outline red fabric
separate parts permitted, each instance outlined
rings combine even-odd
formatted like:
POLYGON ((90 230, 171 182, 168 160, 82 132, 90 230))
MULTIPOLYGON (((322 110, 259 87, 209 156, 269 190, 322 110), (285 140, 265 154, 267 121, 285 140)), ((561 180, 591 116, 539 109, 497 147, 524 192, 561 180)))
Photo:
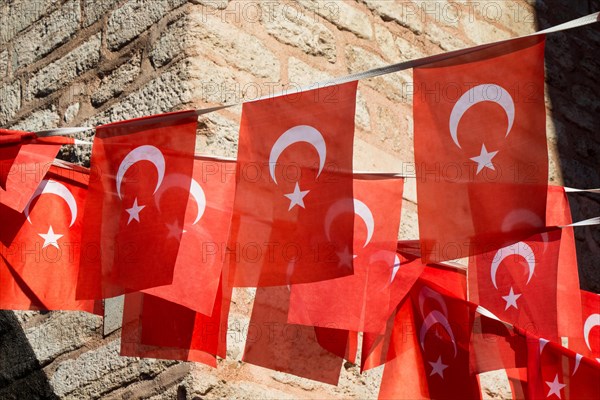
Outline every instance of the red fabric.
POLYGON ((514 370, 516 371, 527 367, 527 344, 525 338, 520 330, 512 328, 512 326, 494 318, 476 313, 473 326, 473 331, 470 346, 471 371, 476 374, 497 370, 514 370))
MULTIPOLYGON (((183 228, 185 232, 181 235, 181 242, 175 268, 173 281, 171 285, 144 290, 144 292, 184 306, 206 315, 211 315, 218 288, 226 251, 226 247, 232 212, 235 183, 235 162, 204 158, 197 158, 194 162, 193 180, 191 194, 189 187, 183 187, 177 178, 165 183, 158 193, 159 198, 168 191, 173 191, 179 195, 189 197, 183 228)), ((168 234, 179 234, 182 227, 178 224, 172 224, 173 232, 168 234)))
POLYGON ((216 367, 216 355, 224 359, 226 354, 227 324, 231 298, 231 289, 220 285, 214 306, 209 315, 205 315, 183 306, 148 294, 140 293, 126 294, 125 299, 121 347, 121 355, 126 356, 158 358, 200 362, 211 366, 216 367))
POLYGON ((328 233, 325 229, 327 211, 340 200, 352 198, 352 164, 355 104, 357 82, 345 84, 243 104, 240 130, 237 171, 237 184, 229 247, 231 253, 232 277, 236 286, 273 286, 326 280, 352 274, 353 268, 338 257, 337 252, 352 248, 352 220, 337 222, 328 233))
MULTIPOLYGON (((287 286, 281 287, 258 287, 250 321, 243 361, 266 368, 330 384, 337 384, 343 361, 343 358, 330 352, 332 348, 326 343, 323 347, 319 341, 332 343, 335 338, 346 338, 342 332, 333 333, 330 339, 326 339, 324 328, 317 328, 321 331, 319 336, 315 335, 315 328, 307 326, 288 324, 287 320, 290 292, 287 286)), ((344 349, 338 349, 335 353, 341 352, 346 353, 344 349)))
POLYGON ((177 190, 169 190, 160 197, 157 191, 172 179, 178 179, 181 186, 189 188, 192 174, 197 118, 195 111, 184 111, 99 126, 96 131, 91 160, 92 169, 99 172, 99 176, 90 183, 88 200, 86 204, 86 228, 82 236, 83 248, 77 296, 81 298, 104 298, 172 283, 181 233, 170 236, 168 227, 178 221, 184 221, 188 197, 180 195, 177 190))
POLYGON ((102 314, 102 310, 94 308, 94 301, 84 301, 76 300, 75 293, 78 273, 82 230, 84 226, 84 204, 86 199, 89 176, 87 171, 81 168, 74 170, 53 166, 34 194, 24 213, 20 213, 4 205, 0 205, 0 220, 4 221, 0 233, 2 256, 0 260, 0 308, 19 310, 80 310, 102 314))
POLYGON ((51 142, 40 140, 35 140, 35 135, 28 132, 1 130, 0 135, 0 203, 21 213, 43 180, 63 143, 59 142, 51 142))
POLYGON ((414 101, 415 154, 420 237, 424 259, 426 263, 461 258, 523 239, 544 226, 548 172, 547 148, 545 130, 544 77, 544 37, 530 37, 499 45, 450 60, 414 69, 415 92, 414 101))
POLYGON ((425 280, 419 279, 411 291, 409 305, 400 308, 397 315, 388 356, 388 362, 385 367, 379 394, 379 398, 407 398, 458 399, 479 398, 479 387, 476 377, 469 372, 469 345, 474 313, 474 306, 461 299, 448 295, 449 292, 425 280))
POLYGON ((381 332, 384 328, 389 315, 392 278, 397 279, 398 268, 393 268, 399 261, 396 255, 397 236, 399 231, 403 183, 402 179, 371 176, 357 176, 354 180, 354 198, 342 203, 340 208, 332 207, 333 212, 327 214, 326 223, 336 224, 344 219, 354 219, 354 246, 341 256, 350 264, 354 255, 354 275, 320 282, 292 286, 288 319, 289 323, 333 328, 354 331, 381 332))
POLYGON ((554 341, 559 341, 557 326, 557 272, 561 233, 561 229, 554 229, 541 234, 536 234, 528 239, 491 252, 473 257, 469 267, 469 300, 486 308, 502 320, 510 323, 537 336, 542 336, 554 341))
POLYGON ((578 336, 579 328, 582 324, 581 317, 581 298, 579 294, 579 279, 576 249, 573 227, 565 227, 573 222, 567 195, 562 186, 548 186, 547 218, 547 226, 565 226, 562 230, 559 253, 557 277, 557 309, 566 311, 558 313, 558 334, 562 337, 578 336))
POLYGON ((581 323, 574 328, 575 333, 569 337, 568 345, 570 349, 587 357, 596 359, 600 361, 600 294, 580 290, 582 308, 581 323))
POLYGON ((600 398, 600 363, 595 360, 582 356, 553 342, 546 343, 542 340, 534 340, 528 339, 529 350, 528 355, 529 362, 527 372, 527 399, 557 399, 592 400, 600 398))

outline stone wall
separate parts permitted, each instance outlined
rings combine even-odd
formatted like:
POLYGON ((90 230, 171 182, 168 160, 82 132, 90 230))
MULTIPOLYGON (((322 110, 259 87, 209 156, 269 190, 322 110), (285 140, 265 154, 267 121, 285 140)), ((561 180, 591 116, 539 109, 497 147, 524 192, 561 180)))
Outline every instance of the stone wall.
MULTIPOLYGON (((284 90, 292 91, 318 81, 392 63, 528 33, 599 9, 599 1, 497 1, 311 0, 285 1, 213 0, 4 0, 0 6, 0 127, 35 130, 66 126, 89 126, 168 111, 204 107, 252 99, 284 90)), ((252 290, 235 290, 230 324, 228 357, 214 370, 199 364, 118 357, 119 330, 103 338, 101 318, 75 312, 0 312, 0 398, 176 398, 376 398, 381 368, 360 376, 356 366, 346 363, 338 387, 316 383, 241 363, 245 332, 252 303, 252 290)), ((597 27, 550 35, 547 48, 547 79, 548 137, 552 181, 575 187, 600 187, 598 170, 600 113, 597 53, 599 49, 600 35, 597 27)), ((356 120, 355 170, 411 172, 412 155, 411 70, 360 82, 356 120)), ((197 153, 235 157, 240 106, 199 118, 197 153)), ((600 274, 592 268, 600 263, 600 232, 594 228, 579 228, 577 237, 582 284, 588 289, 600 291, 600 274)), ((400 238, 417 238, 416 191, 413 181, 406 182, 400 238)), ((576 220, 600 215, 598 195, 578 195, 572 198, 576 220)), ((64 148, 62 158, 89 163, 89 148, 64 148)), ((503 396, 502 388, 487 387, 486 396, 503 396)))

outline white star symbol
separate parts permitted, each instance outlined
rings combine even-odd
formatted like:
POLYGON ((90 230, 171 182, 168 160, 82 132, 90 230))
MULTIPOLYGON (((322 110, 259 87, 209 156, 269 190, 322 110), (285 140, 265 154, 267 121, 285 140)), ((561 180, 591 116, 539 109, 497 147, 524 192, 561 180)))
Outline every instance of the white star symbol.
POLYGON ((553 394, 557 396, 561 400, 561 396, 560 391, 566 386, 565 384, 561 384, 558 379, 558 375, 557 373, 553 382, 550 382, 546 381, 546 383, 549 387, 550 389, 548 394, 547 397, 549 397, 553 394))
POLYGON ((145 207, 144 205, 140 206, 139 206, 137 202, 137 198, 135 198, 134 202, 131 208, 125 210, 129 213, 129 218, 127 224, 128 226, 131 221, 135 219, 136 221, 140 222, 140 219, 139 214, 145 207))
POLYGON ((443 372, 449 366, 442 363, 441 356, 439 356, 437 361, 435 362, 429 362, 429 363, 432 367, 432 372, 431 370, 430 376, 432 376, 436 374, 440 376, 443 380, 444 379, 443 372))
POLYGON ((340 260, 339 263, 340 266, 345 266, 350 267, 352 264, 353 258, 354 260, 357 256, 358 255, 353 255, 352 253, 347 246, 344 249, 344 250, 336 252, 336 254, 340 260))
POLYGON ((512 287, 511 286, 509 294, 506 296, 502 296, 502 297, 506 302, 505 311, 509 309, 511 307, 513 307, 518 310, 517 301, 518 298, 521 297, 521 294, 515 294, 512 287))
POLYGON ((49 232, 45 234, 39 233, 38 235, 44 239, 43 249, 50 245, 54 246, 55 248, 59 249, 58 240, 65 235, 60 234, 55 234, 53 230, 52 226, 50 226, 48 231, 49 232))
POLYGON ((167 239, 172 238, 178 239, 180 242, 181 238, 181 235, 186 232, 180 225, 178 220, 177 220, 172 223, 166 223, 167 228, 168 230, 167 239))
POLYGON ((492 170, 496 170, 491 160, 499 151, 488 152, 484 144, 483 143, 480 155, 475 157, 469 158, 477 163, 477 169, 476 174, 479 174, 484 168, 488 168, 492 170))
POLYGON ((297 182, 296 183, 294 191, 294 192, 287 194, 283 195, 286 197, 291 200, 290 201, 290 205, 288 209, 288 211, 292 209, 293 207, 297 205, 303 208, 305 208, 303 198, 309 193, 308 189, 307 191, 301 191, 297 182))

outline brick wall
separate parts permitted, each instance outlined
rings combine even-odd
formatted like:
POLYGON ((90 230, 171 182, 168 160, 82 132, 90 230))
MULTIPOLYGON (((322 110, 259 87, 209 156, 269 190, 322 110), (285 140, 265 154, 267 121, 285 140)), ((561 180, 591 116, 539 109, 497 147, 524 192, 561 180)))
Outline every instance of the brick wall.
MULTIPOLYGON (((524 34, 600 9, 597 1, 486 1, 300 0, 296 1, 202 0, 5 0, 0 6, 0 127, 35 130, 66 126, 88 126, 174 110, 204 107, 254 98, 391 63, 524 34)), ((243 340, 252 302, 252 290, 236 290, 230 326, 228 358, 215 370, 197 364, 118 357, 119 331, 102 338, 102 320, 82 313, 0 311, 0 398, 217 398, 376 397, 381 368, 361 376, 355 365, 345 364, 338 388, 304 380, 241 363, 243 340)), ((547 93, 549 150, 552 182, 578 187, 600 187, 598 170, 600 111, 597 54, 600 41, 598 27, 551 35, 547 47, 547 93)), ((356 117, 357 131, 355 169, 408 172, 412 164, 411 70, 360 82, 356 117)), ((197 152, 235 157, 240 106, 199 118, 197 152)), ((577 237, 582 283, 589 289, 600 291, 600 274, 591 267, 600 263, 600 232, 594 228, 580 228, 577 237)), ((406 182, 400 237, 417 238, 416 193, 414 182, 406 182)), ((600 215, 598 195, 577 195, 572 198, 576 220, 600 215)), ((89 148, 65 148, 61 157, 84 163, 89 162, 89 148)), ((503 397, 504 389, 493 376, 485 390, 488 397, 503 397)))

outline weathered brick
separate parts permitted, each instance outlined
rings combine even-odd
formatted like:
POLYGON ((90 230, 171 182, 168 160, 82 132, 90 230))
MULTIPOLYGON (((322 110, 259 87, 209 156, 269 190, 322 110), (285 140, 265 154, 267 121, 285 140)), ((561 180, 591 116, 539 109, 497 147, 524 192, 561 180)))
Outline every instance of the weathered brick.
POLYGON ((499 28, 495 25, 485 20, 478 18, 469 18, 465 16, 462 21, 464 28, 463 30, 467 38, 469 38, 474 44, 483 44, 493 42, 498 40, 511 38, 513 35, 499 28))
POLYGON ((139 76, 141 68, 141 58, 139 54, 135 54, 130 60, 102 78, 100 86, 91 96, 91 101, 94 106, 98 107, 108 101, 121 95, 126 90, 128 85, 135 81, 135 79, 139 76))
POLYGON ((44 97, 56 91, 71 81, 78 76, 96 66, 100 58, 101 36, 97 34, 62 58, 55 61, 35 73, 27 83, 25 93, 25 99, 30 100, 36 97, 44 97))
POLYGON ((117 50, 130 42, 172 10, 186 2, 186 0, 130 0, 119 8, 112 12, 108 20, 106 29, 107 35, 107 44, 110 50, 117 50))
POLYGON ((0 125, 4 125, 15 116, 21 105, 21 87, 19 81, 15 81, 11 83, 0 85, 0 125))
POLYGON ((237 145, 239 129, 239 121, 224 117, 217 113, 210 113, 199 117, 199 122, 198 137, 196 143, 196 154, 210 154, 225 157, 236 157, 237 151, 237 145))
POLYGON ((262 15, 262 23, 268 33, 283 43, 297 47, 307 54, 326 58, 329 62, 334 63, 336 60, 336 50, 335 39, 331 31, 324 25, 300 11, 293 12, 291 8, 286 8, 287 12, 275 13, 265 11, 262 15))
POLYGON ((367 39, 371 39, 373 35, 373 31, 370 20, 367 14, 347 3, 342 1, 312 0, 300 0, 299 3, 305 7, 326 19, 338 27, 339 29, 348 31, 353 33, 359 37, 367 39))
POLYGON ((417 34, 421 34, 424 31, 423 24, 418 5, 410 1, 405 1, 399 2, 384 0, 361 0, 370 9, 378 15, 385 21, 393 21, 417 34))
POLYGON ((39 59, 48 54, 54 49, 67 42, 78 29, 80 25, 81 16, 79 0, 73 0, 64 4, 62 7, 36 23, 26 32, 15 39, 13 55, 16 68, 21 68, 39 59))
POLYGON ((433 43, 437 45, 442 49, 448 51, 465 48, 469 46, 460 38, 441 27, 435 24, 430 24, 425 32, 425 34, 429 40, 433 43))
POLYGON ((4 44, 10 41, 20 32, 46 14, 48 10, 52 8, 56 4, 56 0, 38 0, 34 1, 28 0, 17 0, 10 3, 6 3, 0 10, 0 41, 0 45, 4 44))
POLYGON ((115 8, 118 3, 120 3, 120 0, 83 0, 84 13, 84 17, 83 21, 84 27, 90 26, 91 25, 106 15, 107 12, 115 8))
POLYGON ((12 129, 30 131, 34 131, 57 128, 60 121, 60 117, 55 106, 49 106, 51 107, 41 110, 37 110, 28 115, 27 117, 19 121, 15 124, 11 126, 12 129))
POLYGON ((188 32, 195 42, 197 51, 203 54, 217 54, 227 61, 229 70, 233 66, 256 76, 268 79, 272 82, 279 81, 280 67, 277 57, 258 39, 212 15, 199 15, 193 14, 188 32))

